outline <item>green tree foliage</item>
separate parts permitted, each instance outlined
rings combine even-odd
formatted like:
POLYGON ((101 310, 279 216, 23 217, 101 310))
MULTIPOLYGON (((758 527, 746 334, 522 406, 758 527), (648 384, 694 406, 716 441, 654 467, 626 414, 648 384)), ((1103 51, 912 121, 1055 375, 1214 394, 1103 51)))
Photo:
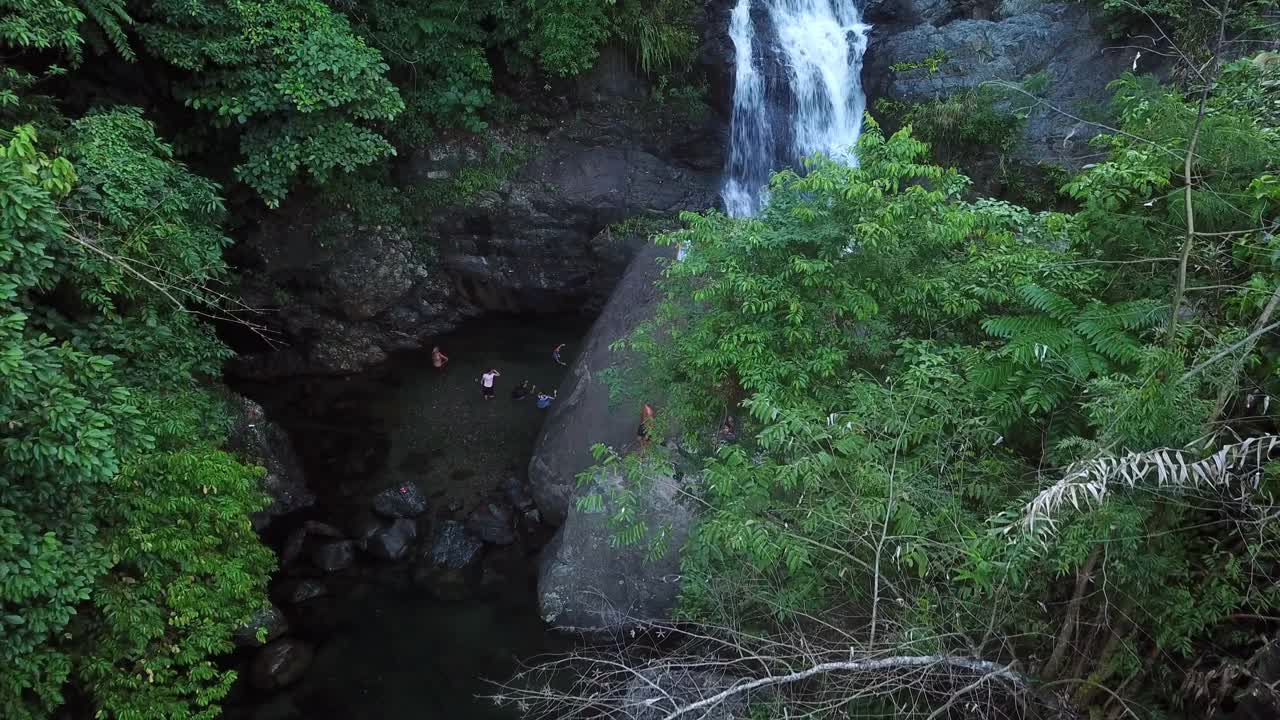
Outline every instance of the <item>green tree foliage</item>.
POLYGON ((60 703, 69 680, 108 717, 212 717, 233 676, 213 668, 210 657, 229 648, 230 633, 261 605, 272 557, 252 533, 248 516, 264 504, 253 470, 216 449, 227 428, 226 409, 206 385, 228 353, 194 314, 214 311, 218 284, 227 273, 219 255, 227 240, 216 229, 224 211, 214 185, 187 172, 136 109, 91 114, 69 125, 59 137, 60 153, 42 149, 29 125, 8 133, 0 163, 0 402, 2 463, 0 493, 0 699, 9 717, 43 717, 60 703))
POLYGON ((322 183, 336 170, 348 171, 393 153, 391 145, 371 124, 393 120, 404 108, 402 99, 385 75, 387 67, 380 53, 354 34, 345 17, 317 0, 263 0, 256 2, 211 1, 194 3, 173 1, 153 2, 138 20, 139 31, 149 51, 193 76, 182 92, 189 106, 212 113, 215 126, 240 128, 242 159, 236 174, 272 204, 276 204, 303 173, 322 183))
POLYGON ((1074 702, 1106 717, 1133 700, 1168 716, 1203 717, 1232 663, 1244 662, 1259 647, 1239 618, 1274 616, 1280 597, 1270 576, 1280 559, 1276 524, 1267 521, 1275 480, 1270 466, 1226 477, 1214 490, 1179 481, 1175 466, 1151 461, 1133 472, 1150 474, 1142 490, 1119 486, 1073 513, 1059 504, 1052 533, 1030 533, 1016 520, 1046 507, 1027 503, 1076 463, 1179 447, 1193 460, 1237 436, 1273 431, 1273 419, 1243 397, 1275 394, 1275 345, 1241 340, 1266 322, 1278 292, 1273 233, 1279 214, 1276 135, 1265 119, 1277 100, 1269 63, 1245 60, 1226 68, 1199 114, 1197 99, 1144 80, 1124 77, 1113 86, 1121 132, 1097 139, 1107 158, 1065 183, 1078 211, 1034 213, 1000 201, 964 201, 965 178, 928 163, 908 127, 886 139, 871 121, 860 143, 858 168, 814 160, 804 176, 783 171, 772 182, 770 203, 756 219, 730 219, 716 213, 686 216, 688 227, 663 239, 687 247, 686 259, 668 266, 661 284, 666 298, 655 318, 627 341, 648 356, 644 380, 664 390, 674 423, 688 430, 685 447, 701 449, 705 514, 685 555, 683 613, 735 627, 801 627, 816 620, 889 642, 901 653, 975 653, 1064 684, 1074 702), (727 414, 740 415, 739 442, 717 446, 705 432, 727 414), (1189 139, 1198 132, 1191 188, 1184 181, 1189 139), (1186 282, 1180 282, 1181 250, 1189 246, 1186 282), (1197 228, 1188 235, 1187 192, 1197 228))
POLYGON ((520 76, 540 72, 555 79, 580 74, 592 68, 602 45, 614 41, 631 50, 641 71, 659 73, 691 58, 697 44, 692 22, 695 5, 687 0, 665 0, 655 3, 636 0, 508 0, 414 2, 410 0, 379 0, 351 5, 348 11, 368 43, 382 51, 410 109, 392 130, 400 142, 419 143, 430 137, 434 128, 461 127, 477 133, 486 127, 485 112, 494 102, 492 57, 500 54, 507 69, 520 76))

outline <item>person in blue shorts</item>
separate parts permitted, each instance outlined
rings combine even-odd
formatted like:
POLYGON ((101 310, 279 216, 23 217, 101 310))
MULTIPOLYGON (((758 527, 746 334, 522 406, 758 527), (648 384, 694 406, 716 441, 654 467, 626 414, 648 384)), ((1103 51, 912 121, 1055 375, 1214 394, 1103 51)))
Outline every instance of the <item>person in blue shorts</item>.
POLYGON ((537 396, 536 404, 538 408, 544 410, 549 408, 556 397, 558 390, 554 390, 552 394, 548 395, 544 393, 539 393, 537 396))

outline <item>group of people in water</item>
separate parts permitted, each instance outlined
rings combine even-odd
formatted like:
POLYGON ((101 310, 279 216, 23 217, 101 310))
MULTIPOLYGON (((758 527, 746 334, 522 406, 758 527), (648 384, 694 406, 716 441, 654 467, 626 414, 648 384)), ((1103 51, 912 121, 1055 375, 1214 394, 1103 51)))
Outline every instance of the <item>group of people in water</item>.
MULTIPOLYGON (((541 410, 549 409, 557 397, 559 391, 554 388, 550 394, 540 391, 526 379, 512 389, 510 395, 512 401, 523 401, 531 397, 535 398, 535 406, 541 410)), ((647 448, 655 433, 656 413, 650 404, 646 403, 642 407, 640 424, 637 429, 637 440, 642 448, 647 448)), ((488 401, 496 396, 497 379, 502 373, 491 367, 481 374, 478 380, 483 400, 488 401)), ((441 351, 440 346, 434 346, 431 352, 432 366, 438 370, 443 370, 449 362, 449 357, 441 351)), ((736 434, 730 417, 726 419, 720 433, 730 442, 736 434)), ((560 356, 566 345, 562 343, 553 349, 552 356, 555 362, 563 366, 567 366, 560 356)))
MULTIPOLYGON (((510 395, 513 401, 522 401, 530 397, 535 397, 535 403, 538 409, 548 410, 557 397, 558 390, 553 389, 552 393, 538 392, 536 385, 531 385, 528 380, 523 380, 519 385, 513 388, 510 395)), ((479 376, 479 383, 483 400, 492 400, 496 395, 496 383, 501 374, 496 368, 489 368, 479 376)), ((439 346, 433 346, 431 353, 432 366, 439 370, 443 370, 449 362, 449 357, 442 352, 439 346)), ((560 365, 567 365, 561 358, 561 353, 566 344, 561 343, 552 350, 553 359, 560 365)))

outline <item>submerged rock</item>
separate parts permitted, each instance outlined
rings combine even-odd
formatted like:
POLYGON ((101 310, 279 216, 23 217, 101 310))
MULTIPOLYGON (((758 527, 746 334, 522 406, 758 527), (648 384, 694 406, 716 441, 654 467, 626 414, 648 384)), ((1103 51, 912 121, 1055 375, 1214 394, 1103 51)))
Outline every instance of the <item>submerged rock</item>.
POLYGON ((390 526, 381 529, 369 538, 366 549, 373 556, 384 560, 395 561, 402 559, 407 553, 410 547, 417 536, 417 525, 415 521, 407 518, 396 519, 390 526))
POLYGON ((368 510, 363 510, 349 517, 344 524, 348 529, 351 538, 359 549, 366 549, 370 539, 383 528, 384 521, 368 510))
POLYGON ((491 502, 482 505, 470 514, 467 520, 467 528, 485 542, 497 545, 508 545, 513 543, 517 540, 513 524, 513 515, 510 508, 491 502))
POLYGON ((307 535, 306 527, 298 527, 290 532, 285 542, 280 554, 281 566, 287 566, 293 563, 301 554, 305 546, 307 535))
POLYGON ((462 523, 455 521, 445 521, 436 528, 430 550, 429 561, 432 567, 457 570, 471 566, 478 560, 484 544, 469 533, 462 523))
POLYGON ((260 690, 273 690, 288 686, 300 679, 310 665, 313 658, 313 653, 309 645, 294 639, 282 639, 262 648, 254 659, 251 669, 251 683, 260 690))
POLYGON ((303 523, 303 528, 308 534, 319 537, 324 537, 336 539, 341 539, 345 538, 345 534, 335 526, 323 522, 312 520, 308 520, 303 523))
POLYGON ((278 597, 283 601, 293 604, 299 604, 328 594, 328 589, 324 584, 316 580, 308 579, 303 579, 294 581, 290 581, 281 586, 278 597))
POLYGON ((355 547, 353 542, 348 540, 322 544, 314 549, 311 555, 312 561, 317 568, 325 572, 335 572, 348 568, 353 564, 355 556, 355 547))
POLYGON ((428 505, 426 498, 415 484, 408 483, 385 489, 374 497, 372 506, 375 512, 385 517, 392 518, 414 518, 426 512, 428 505))
POLYGON ((611 402, 610 389, 601 377, 602 371, 612 368, 625 370, 635 363, 631 355, 610 349, 614 342, 629 335, 639 324, 652 316, 660 295, 654 285, 663 270, 657 259, 674 257, 674 248, 649 245, 636 257, 583 343, 577 357, 560 387, 559 399, 553 406, 540 433, 528 471, 530 490, 545 521, 558 526, 564 522, 577 488, 577 474, 596 464, 590 448, 599 442, 619 450, 635 441, 644 399, 629 398, 620 406, 611 402))
POLYGON ((233 635, 233 642, 240 647, 253 647, 263 645, 285 634, 289 630, 289 625, 283 613, 274 605, 269 605, 256 612, 249 622, 236 630, 233 635), (259 641, 258 635, 259 630, 265 630, 264 640, 259 641))
MULTIPOLYGON (((574 507, 550 544, 543 551, 538 574, 539 606, 544 620, 561 628, 581 630, 615 629, 646 621, 669 619, 678 595, 680 556, 695 514, 683 496, 687 479, 657 476, 639 496, 639 515, 651 528, 652 535, 661 524, 670 528, 664 552, 654 560, 648 557, 651 547, 647 539, 635 545, 615 546, 607 512, 587 513, 574 507)), ((621 487, 626 480, 612 467, 599 473, 591 491, 605 494, 621 487)))

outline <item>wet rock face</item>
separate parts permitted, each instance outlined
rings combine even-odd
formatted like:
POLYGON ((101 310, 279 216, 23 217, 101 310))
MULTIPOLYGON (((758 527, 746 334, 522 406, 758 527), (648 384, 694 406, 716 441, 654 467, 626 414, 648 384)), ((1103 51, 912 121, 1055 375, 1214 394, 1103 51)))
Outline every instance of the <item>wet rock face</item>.
MULTIPOLYGON (((551 544, 544 548, 538 574, 538 590, 540 610, 544 620, 558 627, 583 631, 614 630, 642 622, 669 619, 678 597, 680 554, 694 519, 693 509, 680 497, 687 480, 661 476, 654 479, 640 497, 638 513, 655 528, 664 522, 670 529, 665 553, 655 560, 648 557, 650 550, 648 542, 618 547, 614 545, 607 512, 589 513, 572 508, 551 544)), ((603 493, 619 488, 626 482, 616 470, 603 472, 597 479, 595 491, 603 493)))
MULTIPOLYGON (((1107 83, 1135 64, 1135 50, 1105 50, 1118 44, 1140 44, 1108 40, 1099 12, 1086 4, 1011 0, 875 0, 864 9, 864 19, 875 26, 864 61, 863 78, 870 109, 878 97, 913 103, 944 96, 994 80, 1018 82, 1041 72, 1048 78, 1047 101, 1078 116, 1083 107, 1108 100, 1107 83), (892 71, 893 64, 919 62, 939 50, 946 56, 939 69, 931 74, 926 68, 892 71)), ((1028 120, 1019 154, 1029 162, 1048 162, 1074 167, 1091 161, 1094 152, 1086 142, 1097 132, 1087 125, 1040 107, 1028 120)))
POLYGON ((243 459, 263 467, 267 472, 259 482, 263 490, 273 500, 268 507, 254 514, 252 518, 255 529, 262 530, 275 518, 310 506, 315 503, 315 497, 307 487, 301 464, 288 436, 282 428, 268 419, 261 405, 247 398, 236 396, 233 401, 236 413, 235 425, 228 438, 228 447, 243 459))
POLYGON ((447 331, 463 317, 463 309, 456 305, 451 280, 441 273, 420 243, 427 239, 411 237, 404 228, 353 225, 349 216, 299 200, 268 216, 236 249, 237 261, 244 269, 241 293, 247 305, 276 309, 267 320, 283 337, 288 346, 277 351, 248 355, 233 362, 229 369, 243 376, 265 378, 307 373, 336 374, 355 372, 384 361, 392 351, 419 347, 422 337, 447 331))
POLYGON ((555 526, 565 521, 575 494, 578 473, 596 464, 590 448, 599 442, 619 450, 635 440, 641 409, 639 404, 610 405, 610 389, 600 375, 607 368, 627 368, 633 360, 629 355, 613 351, 609 345, 629 334, 641 322, 651 317, 659 298, 655 283, 661 271, 657 258, 674 256, 674 249, 651 246, 645 248, 634 260, 602 313, 585 339, 542 429, 528 471, 529 487, 543 519, 555 526))

